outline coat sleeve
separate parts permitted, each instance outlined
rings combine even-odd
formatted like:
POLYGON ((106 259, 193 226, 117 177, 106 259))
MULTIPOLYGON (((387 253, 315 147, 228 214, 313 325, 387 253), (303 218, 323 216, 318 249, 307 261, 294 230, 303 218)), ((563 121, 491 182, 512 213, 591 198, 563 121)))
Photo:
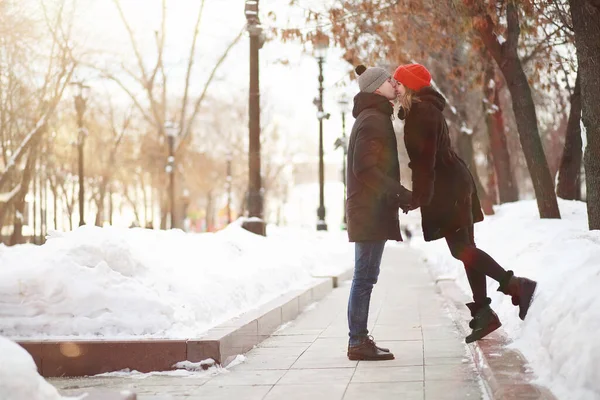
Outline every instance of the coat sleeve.
POLYGON ((375 127, 376 123, 367 118, 358 130, 356 143, 354 150, 352 170, 357 179, 367 186, 374 190, 379 195, 387 195, 390 201, 399 205, 405 205, 410 204, 411 198, 411 192, 400 184, 401 183, 385 175, 383 171, 379 168, 378 163, 385 145, 385 138, 378 131, 375 127))
POLYGON ((439 133, 441 128, 439 118, 433 117, 433 115, 438 115, 437 110, 426 110, 429 112, 420 112, 416 119, 415 124, 417 133, 414 139, 416 142, 415 150, 409 166, 412 171, 412 181, 413 187, 412 204, 415 206, 426 206, 431 202, 434 190, 435 174, 435 164, 439 133))

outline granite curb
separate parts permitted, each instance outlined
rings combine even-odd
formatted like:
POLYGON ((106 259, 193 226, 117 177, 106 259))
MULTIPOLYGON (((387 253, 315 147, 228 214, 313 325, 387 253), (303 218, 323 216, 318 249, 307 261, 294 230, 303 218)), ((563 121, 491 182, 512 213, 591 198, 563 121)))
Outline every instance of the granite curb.
MULTIPOLYGON (((491 400, 558 400, 547 388, 532 383, 535 377, 528 365, 526 358, 518 351, 506 347, 511 342, 505 331, 501 328, 484 338, 468 345, 478 369, 484 381, 487 392, 491 400)), ((470 313, 464 304, 471 301, 460 289, 452 279, 434 279, 437 289, 444 298, 451 316, 462 335, 467 336, 471 331, 467 322, 471 320, 470 313)))
POLYGON ((113 340, 27 340, 17 341, 33 358, 41 375, 45 377, 68 377, 89 376, 126 369, 144 372, 172 370, 175 363, 183 361, 197 362, 211 358, 223 366, 227 365, 239 354, 243 354, 267 338, 282 325, 293 320, 309 305, 322 299, 333 290, 334 282, 339 282, 343 277, 331 277, 315 278, 313 285, 306 289, 292 291, 273 300, 256 309, 243 314, 211 329, 199 338, 179 339, 113 340))

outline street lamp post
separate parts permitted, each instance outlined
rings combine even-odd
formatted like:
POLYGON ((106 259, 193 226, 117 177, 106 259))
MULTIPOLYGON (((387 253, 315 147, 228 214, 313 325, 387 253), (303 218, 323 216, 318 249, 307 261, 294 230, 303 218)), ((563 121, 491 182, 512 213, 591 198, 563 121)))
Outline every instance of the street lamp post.
POLYGON ((78 155, 79 196, 79 226, 85 225, 84 212, 84 145, 87 132, 83 126, 83 116, 85 112, 89 90, 89 86, 85 85, 80 81, 79 81, 69 83, 74 89, 74 100, 77 117, 78 133, 77 143, 78 155))
POLYGON ((167 161, 166 167, 165 169, 169 177, 169 210, 170 221, 169 226, 172 230, 176 227, 175 204, 175 184, 174 180, 175 170, 175 157, 174 152, 175 138, 177 134, 177 128, 173 122, 166 122, 164 128, 167 137, 169 154, 167 161))
POLYGON ((342 136, 336 140, 335 145, 335 149, 341 147, 343 151, 342 170, 342 176, 344 191, 344 200, 342 228, 346 230, 347 222, 347 217, 345 204, 346 200, 347 173, 346 169, 347 149, 347 143, 345 117, 348 110, 349 105, 349 101, 346 95, 342 95, 338 100, 338 104, 341 110, 342 126, 342 136))
POLYGON ((256 234, 265 235, 265 225, 263 219, 263 198, 260 165, 260 97, 259 74, 259 51, 263 44, 264 38, 258 14, 258 0, 246 0, 245 5, 245 14, 247 21, 247 28, 250 38, 250 46, 249 65, 250 69, 249 96, 249 184, 247 198, 248 219, 243 224, 244 228, 256 234))
POLYGON ((329 119, 330 115, 324 112, 323 103, 323 79, 323 65, 329 41, 328 36, 320 32, 317 32, 314 43, 315 55, 317 59, 319 68, 319 75, 318 79, 319 85, 319 97, 315 99, 313 103, 318 107, 317 117, 319 122, 319 206, 317 210, 317 231, 327 230, 327 225, 325 221, 326 212, 324 204, 324 157, 323 134, 323 119, 329 119))

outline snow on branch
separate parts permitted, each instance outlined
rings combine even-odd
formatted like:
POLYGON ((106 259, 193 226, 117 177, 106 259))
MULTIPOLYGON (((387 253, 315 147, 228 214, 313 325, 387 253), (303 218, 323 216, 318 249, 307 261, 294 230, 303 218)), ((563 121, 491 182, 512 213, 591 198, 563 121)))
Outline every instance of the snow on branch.
POLYGON ((18 184, 18 185, 9 192, 5 193, 0 193, 0 204, 6 204, 10 203, 13 199, 19 192, 21 189, 21 183, 18 184))
POLYGON ((3 171, 0 172, 0 188, 5 184, 9 177, 9 173, 26 153, 32 143, 45 129, 48 120, 53 113, 61 98, 65 89, 70 81, 76 66, 74 63, 67 71, 63 70, 66 74, 65 78, 57 84, 57 92, 44 113, 40 118, 34 127, 25 137, 25 138, 19 147, 12 155, 3 171))
POLYGON ((33 140, 43 129, 46 124, 48 117, 48 113, 45 113, 40 119, 32 130, 28 133, 23 141, 19 147, 12 155, 7 164, 5 168, 0 175, 0 188, 4 184, 8 177, 8 174, 20 160, 24 155, 30 144, 33 140))
POLYGON ((460 132, 465 134, 468 135, 472 135, 473 133, 473 129, 467 127, 466 124, 463 123, 461 126, 460 132))

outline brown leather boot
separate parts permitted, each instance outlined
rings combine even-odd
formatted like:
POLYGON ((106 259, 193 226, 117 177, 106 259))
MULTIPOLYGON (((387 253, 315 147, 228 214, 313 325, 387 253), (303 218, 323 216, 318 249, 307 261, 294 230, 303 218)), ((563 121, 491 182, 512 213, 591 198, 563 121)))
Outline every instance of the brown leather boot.
POLYGON ((466 304, 470 311, 473 318, 469 323, 469 327, 473 330, 465 339, 466 343, 470 343, 474 341, 479 340, 501 327, 502 325, 496 313, 490 308, 491 299, 487 298, 485 303, 480 304, 478 303, 470 303, 466 304))
POLYGON ((506 278, 500 284, 498 291, 511 296, 513 305, 519 305, 519 316, 521 320, 524 320, 532 302, 536 288, 537 282, 526 278, 514 276, 513 271, 507 271, 506 278))
POLYGON ((393 360, 394 356, 391 352, 387 351, 383 351, 382 349, 377 347, 372 337, 370 336, 364 339, 363 339, 361 343, 355 346, 348 346, 348 350, 347 355, 350 360, 371 361, 393 360))

